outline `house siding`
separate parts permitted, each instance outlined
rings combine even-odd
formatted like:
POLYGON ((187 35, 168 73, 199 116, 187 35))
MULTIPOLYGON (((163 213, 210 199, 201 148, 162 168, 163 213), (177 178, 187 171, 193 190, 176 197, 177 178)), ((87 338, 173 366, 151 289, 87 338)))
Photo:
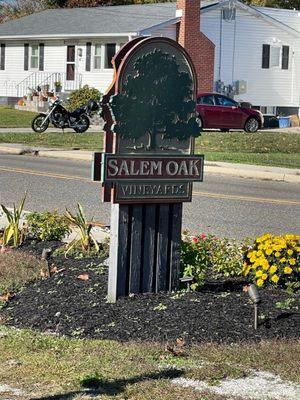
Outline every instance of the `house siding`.
MULTIPOLYGON (((5 62, 5 70, 0 70, 0 97, 9 97, 18 95, 16 87, 19 83, 25 80, 34 72, 40 71, 30 69, 30 54, 29 57, 29 71, 24 71, 24 44, 28 43, 29 45, 43 43, 44 45, 44 67, 43 76, 47 74, 57 73, 66 74, 66 65, 67 45, 76 45, 76 72, 81 75, 81 84, 97 88, 103 94, 110 84, 113 78, 113 69, 108 69, 94 70, 94 48, 95 44, 116 43, 116 50, 118 51, 121 44, 128 42, 128 37, 120 36, 121 37, 92 38, 68 40, 52 40, 30 41, 0 41, 6 45, 5 62), (86 45, 89 41, 92 44, 91 49, 91 66, 90 71, 86 71, 86 45), (80 58, 78 49, 81 49, 82 55, 80 58)), ((142 35, 149 36, 164 36, 176 40, 176 25, 171 25, 162 28, 144 31, 142 35)), ((42 75, 38 75, 37 79, 32 86, 38 86, 42 75)), ((27 93, 27 88, 21 92, 22 96, 27 93)), ((104 56, 104 50, 102 50, 102 59, 104 56)))
POLYGON ((300 95, 300 39, 264 20, 256 17, 241 9, 237 8, 235 21, 229 22, 222 20, 221 9, 216 9, 202 14, 201 29, 216 45, 214 79, 223 81, 225 85, 232 85, 235 81, 242 80, 247 81, 247 90, 245 94, 237 95, 236 98, 248 101, 255 105, 266 106, 290 106, 299 107, 300 95), (274 44, 275 42, 280 46, 290 46, 289 70, 282 70, 280 66, 262 70, 262 44, 274 44))

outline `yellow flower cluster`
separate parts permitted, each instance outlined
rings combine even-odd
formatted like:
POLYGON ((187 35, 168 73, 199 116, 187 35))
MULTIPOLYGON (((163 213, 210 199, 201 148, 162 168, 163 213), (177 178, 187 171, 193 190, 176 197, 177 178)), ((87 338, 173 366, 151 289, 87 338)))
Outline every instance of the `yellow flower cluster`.
POLYGON ((253 278, 258 286, 262 286, 268 283, 277 284, 300 280, 300 235, 292 234, 287 234, 283 236, 278 236, 268 233, 257 238, 254 244, 245 254, 245 261, 243 265, 243 275, 253 278))

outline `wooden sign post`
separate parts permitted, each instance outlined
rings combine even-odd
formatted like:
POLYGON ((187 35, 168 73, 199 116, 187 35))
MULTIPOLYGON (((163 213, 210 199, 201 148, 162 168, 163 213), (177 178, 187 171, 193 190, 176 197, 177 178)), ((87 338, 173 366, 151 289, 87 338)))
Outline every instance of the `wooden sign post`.
POLYGON ((176 42, 167 38, 138 38, 126 44, 114 58, 114 79, 102 102, 105 136, 104 153, 95 153, 93 171, 94 180, 102 181, 102 201, 112 202, 111 217, 111 235, 108 292, 108 301, 114 302, 120 297, 135 293, 143 293, 176 290, 179 276, 182 217, 182 203, 191 201, 192 193, 192 181, 203 181, 203 155, 194 155, 194 138, 200 135, 200 129, 195 116, 196 95, 197 91, 195 71, 190 58, 184 49, 176 42))

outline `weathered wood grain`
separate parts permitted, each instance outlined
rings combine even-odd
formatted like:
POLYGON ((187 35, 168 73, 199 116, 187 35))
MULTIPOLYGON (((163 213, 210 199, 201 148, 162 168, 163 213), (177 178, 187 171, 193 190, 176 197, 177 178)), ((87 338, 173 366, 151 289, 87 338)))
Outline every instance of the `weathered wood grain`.
POLYGON ((131 227, 130 250, 130 261, 129 284, 129 293, 140 293, 140 286, 142 262, 142 234, 143 236, 142 227, 142 222, 143 212, 142 205, 131 205, 131 227))

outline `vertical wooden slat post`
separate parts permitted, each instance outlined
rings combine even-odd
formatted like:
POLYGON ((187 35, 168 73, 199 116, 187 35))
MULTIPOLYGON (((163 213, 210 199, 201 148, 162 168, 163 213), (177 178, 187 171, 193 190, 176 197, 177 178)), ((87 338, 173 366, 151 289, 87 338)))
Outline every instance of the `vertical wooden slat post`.
POLYGON ((171 242, 170 255, 170 267, 171 265, 170 274, 170 285, 169 290, 173 290, 178 287, 178 283, 180 272, 180 260, 181 240, 182 218, 182 207, 183 209, 182 203, 172 204, 172 216, 171 214, 172 222, 171 236, 170 238, 171 242))
POLYGON ((142 218, 143 214, 142 205, 133 205, 132 208, 131 233, 130 248, 130 264, 129 287, 129 293, 141 293, 140 286, 142 264, 142 228, 142 218))
POLYGON ((152 292, 155 273, 156 271, 156 253, 155 255, 156 247, 156 230, 155 232, 156 224, 156 205, 145 205, 144 229, 143 232, 144 236, 143 249, 143 260, 142 283, 142 292, 145 293, 152 292))
POLYGON ((157 237, 157 262, 156 285, 156 292, 163 291, 167 290, 168 285, 167 278, 167 273, 168 255, 169 257, 168 250, 168 244, 169 222, 169 208, 170 208, 169 204, 161 204, 159 207, 159 217, 157 237))

